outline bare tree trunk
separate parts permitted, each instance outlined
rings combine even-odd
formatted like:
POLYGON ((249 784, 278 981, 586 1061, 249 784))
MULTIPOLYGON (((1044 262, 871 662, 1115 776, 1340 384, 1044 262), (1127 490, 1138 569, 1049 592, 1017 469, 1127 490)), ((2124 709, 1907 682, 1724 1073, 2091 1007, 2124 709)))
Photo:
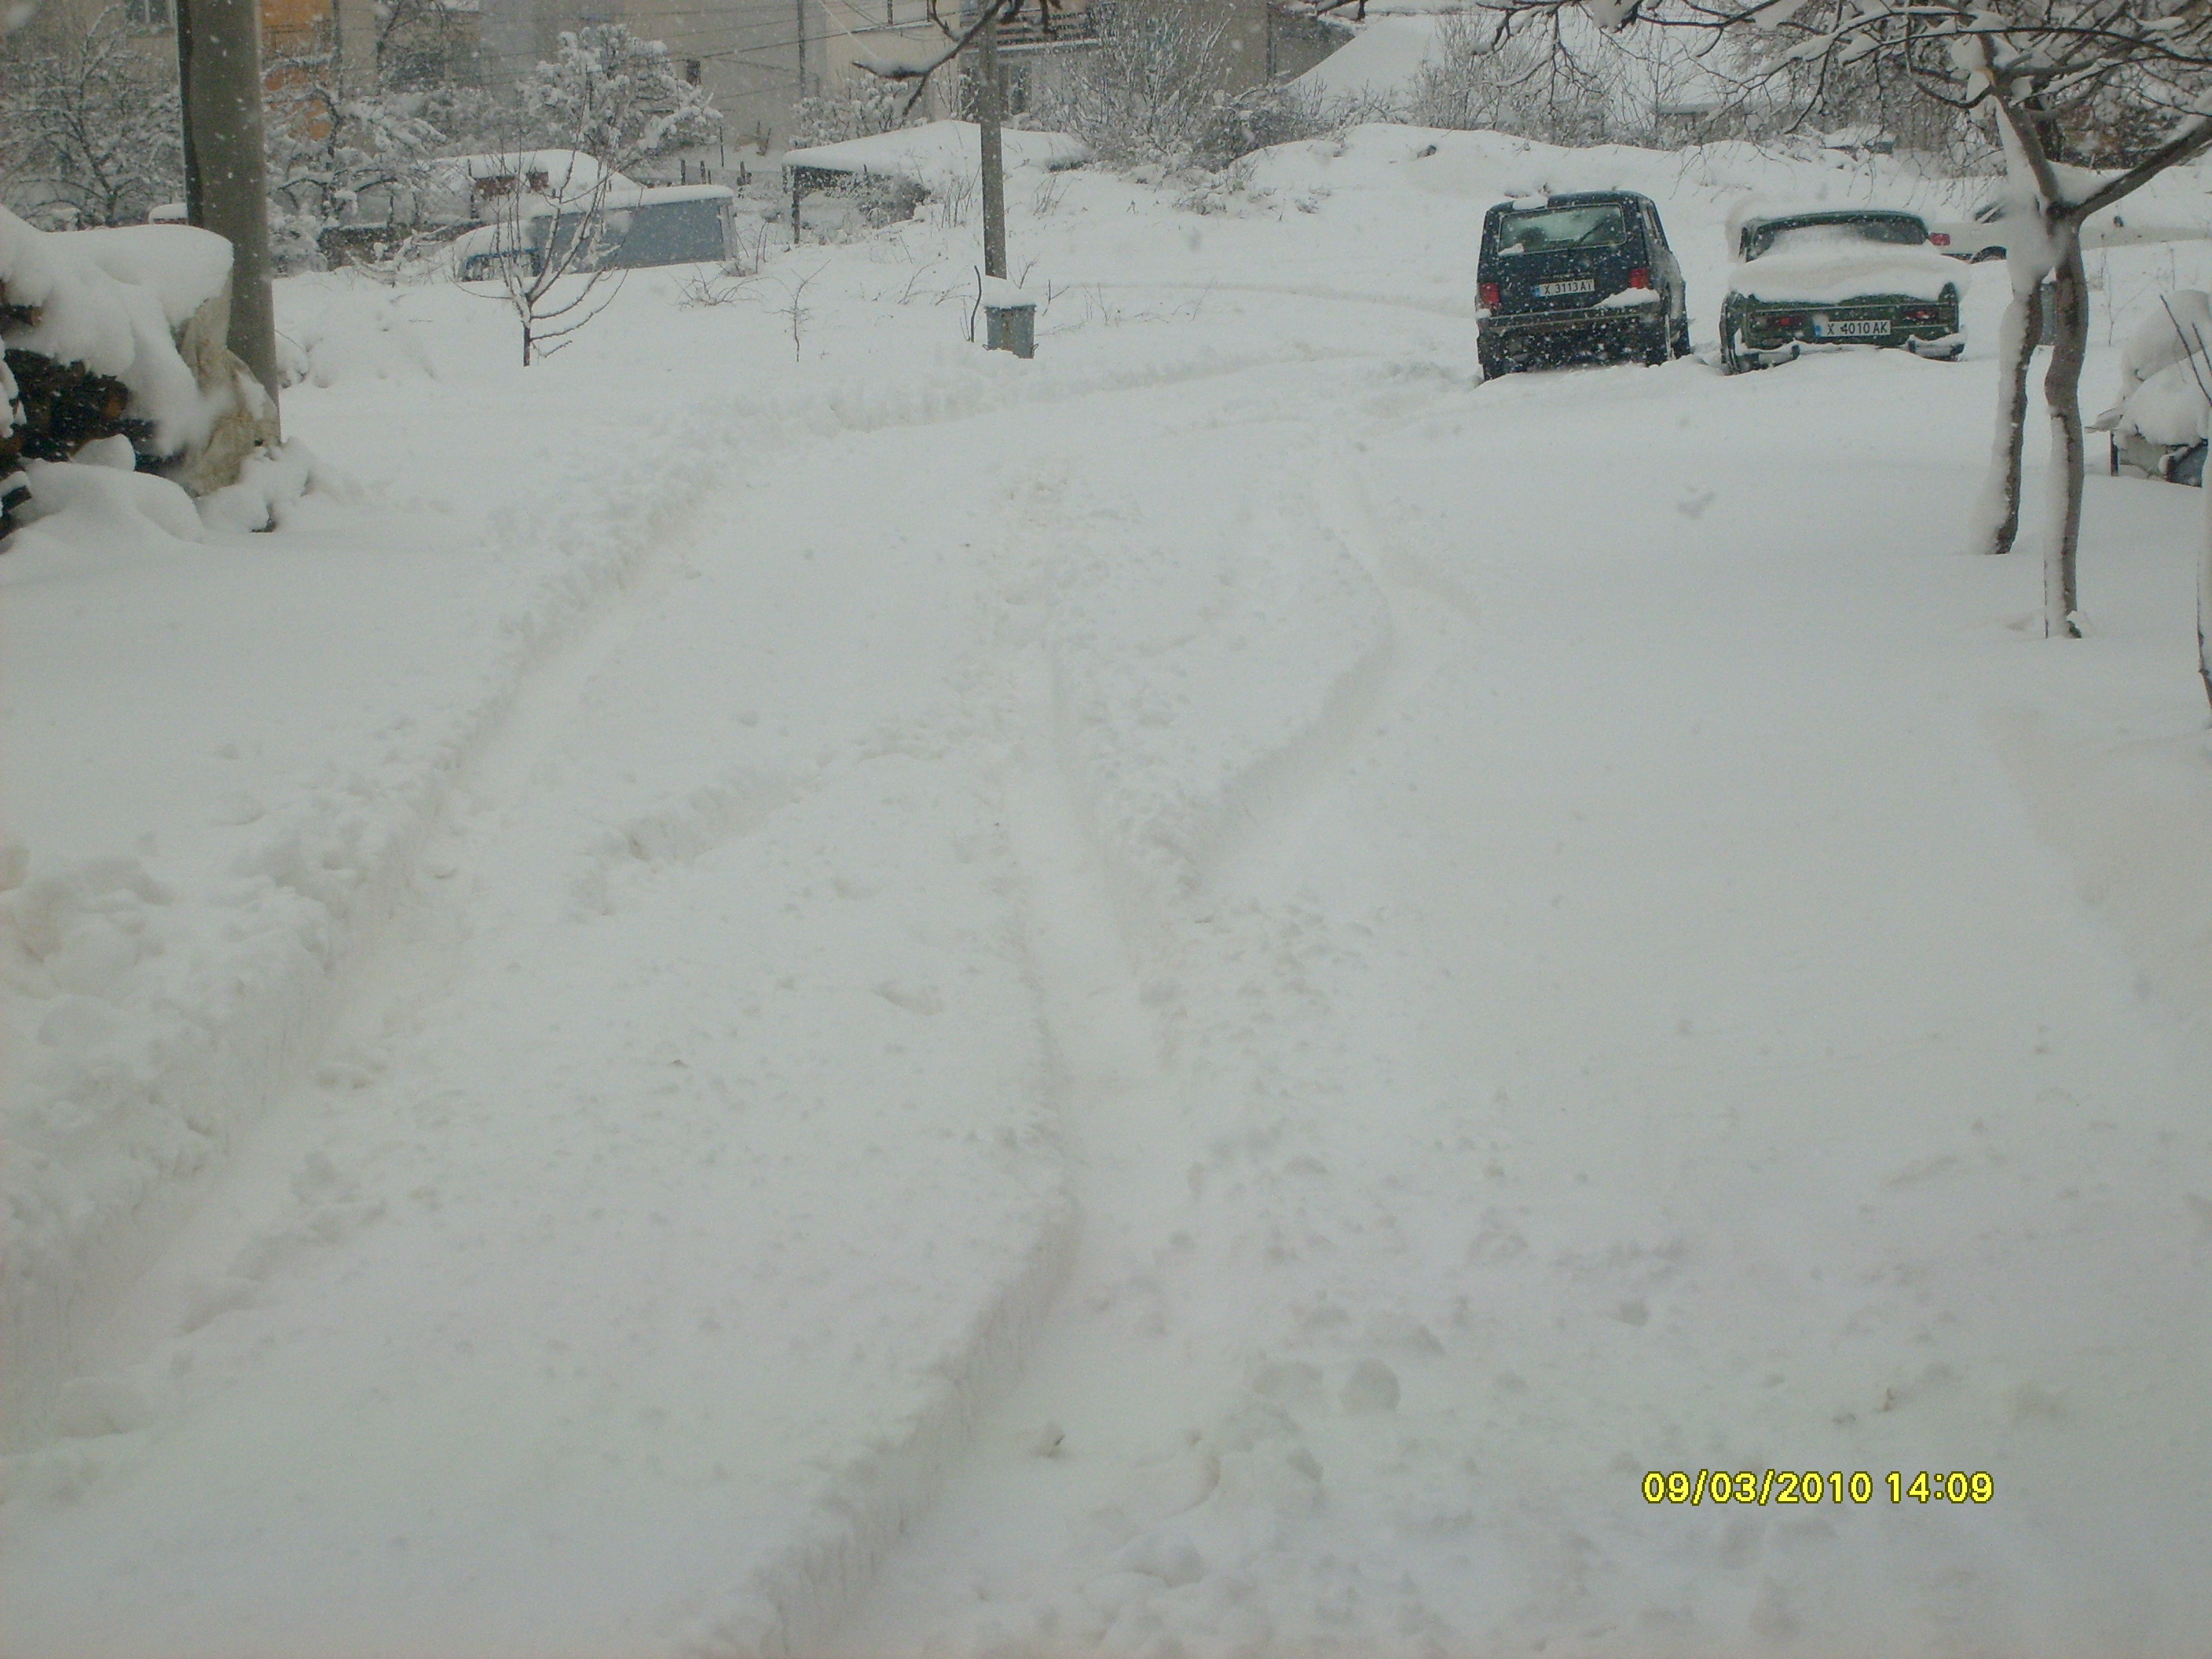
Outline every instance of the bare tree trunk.
POLYGON ((178 49, 189 220, 229 240, 233 255, 228 343, 268 394, 272 416, 278 405, 279 378, 276 362, 268 228, 263 80, 259 53, 259 13, 247 0, 186 0, 178 11, 178 49))
POLYGON ((1002 129, 1002 93, 997 44, 997 22, 995 18, 986 21, 977 39, 977 112, 981 143, 981 185, 985 274, 1002 279, 1008 276, 1002 129))
POLYGON ((2200 672, 2209 702, 2212 702, 2212 486, 2204 490, 2207 509, 2206 532, 2202 544, 2197 589, 2197 635, 2199 646, 2200 672))
POLYGON ((2046 638, 2077 638, 2076 563, 2085 477, 2085 438, 2079 404, 2079 385, 2088 337, 2088 293, 2076 222, 2067 218, 2052 228, 2059 255, 2053 275, 2054 338, 2052 354, 2043 386, 2051 426, 2051 523, 2045 553, 2045 629, 2046 638))
POLYGON ((2002 321, 1999 349, 1999 407, 1990 465, 1975 517, 1973 533, 1974 551, 1999 556, 2012 551, 2020 525, 2024 441, 2028 410, 2028 384, 2033 353, 2040 342, 2040 283, 2023 286, 2016 278, 2013 295, 2002 321))

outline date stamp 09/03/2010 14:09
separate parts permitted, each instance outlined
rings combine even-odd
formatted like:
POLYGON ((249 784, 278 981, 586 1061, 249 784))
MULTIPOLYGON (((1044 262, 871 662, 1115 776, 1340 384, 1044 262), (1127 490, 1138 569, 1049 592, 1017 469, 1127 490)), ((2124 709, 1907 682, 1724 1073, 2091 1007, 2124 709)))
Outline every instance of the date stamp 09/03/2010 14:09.
POLYGON ((1994 1480, 1988 1472, 1890 1472, 1878 1476, 1868 1471, 1735 1470, 1651 1471, 1643 1478, 1643 1495, 1650 1504, 1866 1504, 1884 1495, 1892 1504, 1942 1503, 1972 1505, 1989 1503, 1994 1497, 1994 1480))

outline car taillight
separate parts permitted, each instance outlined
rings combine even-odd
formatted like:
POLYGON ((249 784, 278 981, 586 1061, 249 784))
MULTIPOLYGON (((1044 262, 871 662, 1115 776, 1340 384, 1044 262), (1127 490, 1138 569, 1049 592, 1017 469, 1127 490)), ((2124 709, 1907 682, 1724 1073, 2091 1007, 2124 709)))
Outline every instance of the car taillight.
POLYGON ((1480 304, 1486 308, 1494 308, 1500 305, 1502 297, 1500 285, 1495 283, 1483 283, 1479 284, 1479 294, 1480 304))
POLYGON ((1948 233, 1937 232, 1930 232, 1929 240, 1931 245, 1939 247, 1946 247, 1950 246, 1952 239, 1948 233))
POLYGON ((1632 269, 1628 276, 1628 289, 1647 290, 1651 288, 1650 273, 1648 268, 1638 267, 1632 269))
POLYGON ((1941 320, 1943 314, 1939 307, 1904 307, 1900 313, 1901 320, 1910 323, 1930 323, 1941 320))
POLYGON ((1803 319, 1800 314, 1776 314, 1769 317, 1766 320, 1771 326, 1781 329, 1794 329, 1802 325, 1803 319))

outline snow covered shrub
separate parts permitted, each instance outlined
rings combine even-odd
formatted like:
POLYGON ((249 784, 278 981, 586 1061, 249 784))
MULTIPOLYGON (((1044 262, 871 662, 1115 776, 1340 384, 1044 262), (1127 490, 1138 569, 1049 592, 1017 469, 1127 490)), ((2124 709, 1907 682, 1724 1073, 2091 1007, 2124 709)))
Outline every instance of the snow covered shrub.
POLYGON ((422 197, 428 185, 428 159, 445 135, 408 109, 413 100, 380 92, 350 98, 341 92, 334 53, 281 60, 272 67, 266 133, 272 258, 283 272, 316 268, 326 263, 331 234, 360 225, 386 233, 382 240, 396 240, 419 220, 422 197))
POLYGON ((721 118, 702 88, 686 81, 672 66, 665 42, 638 39, 622 23, 593 23, 562 34, 556 59, 540 63, 517 87, 523 108, 544 143, 581 149, 617 172, 631 173, 658 157, 714 138, 721 118))
POLYGON ((1449 14, 1438 20, 1433 46, 1411 85, 1404 115, 1413 125, 1462 131, 1496 131, 1571 147, 1622 139, 1649 139, 1650 133, 1619 131, 1620 122, 1607 118, 1614 86, 1628 60, 1628 51, 1614 39, 1589 31, 1589 40, 1571 38, 1583 32, 1562 29, 1555 40, 1546 31, 1512 32, 1510 15, 1449 14))
POLYGON ((910 117, 904 112, 912 95, 909 88, 870 76, 856 76, 843 82, 836 92, 806 96, 794 105, 792 148, 810 148, 890 131, 927 118, 919 112, 910 117))
POLYGON ((1267 145, 1322 135, 1332 126, 1317 100, 1281 85, 1233 89, 1229 17, 1185 7, 1160 9, 1094 6, 1098 44, 1071 58, 1065 71, 1036 88, 1030 113, 1039 125, 1076 136, 1110 166, 1215 170, 1267 145))
POLYGON ((33 222, 57 228, 142 222, 152 207, 180 198, 184 187, 179 107, 175 83, 144 61, 118 9, 100 12, 82 39, 68 48, 42 52, 12 46, 0 65, 0 186, 9 204, 33 222))
POLYGON ((1207 136, 1197 155, 1202 166, 1223 167, 1261 149, 1326 136, 1341 127, 1318 95, 1291 85, 1268 83, 1219 96, 1215 103, 1207 136))

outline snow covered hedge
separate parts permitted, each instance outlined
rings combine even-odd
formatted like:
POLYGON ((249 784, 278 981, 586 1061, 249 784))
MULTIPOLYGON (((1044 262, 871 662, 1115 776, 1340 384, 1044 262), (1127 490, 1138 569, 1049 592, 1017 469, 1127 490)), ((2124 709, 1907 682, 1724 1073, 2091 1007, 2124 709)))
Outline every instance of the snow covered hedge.
POLYGON ((194 495, 228 485, 271 426, 266 399, 227 345, 231 252, 222 237, 187 227, 148 226, 62 233, 42 232, 0 208, 0 506, 37 513, 41 467, 79 462, 161 472, 194 495))

